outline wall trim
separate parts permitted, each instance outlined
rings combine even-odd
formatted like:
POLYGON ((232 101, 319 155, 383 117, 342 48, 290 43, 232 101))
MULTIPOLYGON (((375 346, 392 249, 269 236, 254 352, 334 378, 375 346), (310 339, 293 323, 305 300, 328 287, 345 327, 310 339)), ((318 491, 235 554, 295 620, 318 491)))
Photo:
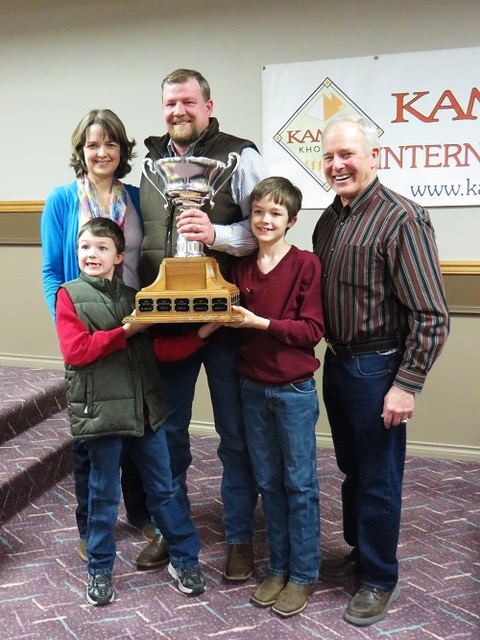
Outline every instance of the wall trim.
POLYGON ((44 200, 22 200, 20 201, 0 201, 0 213, 23 213, 27 212, 32 213, 42 213, 45 202, 44 200))
POLYGON ((452 275, 456 274, 467 275, 476 275, 480 274, 480 261, 460 261, 442 260, 440 261, 442 273, 445 275, 452 275))
POLYGON ((441 267, 447 302, 449 309, 452 314, 474 315, 480 315, 480 261, 441 261, 441 267))
POLYGON ((0 353, 0 366, 23 367, 51 369, 64 369, 63 359, 59 358, 49 357, 25 354, 27 355, 0 353))
MULTIPOLYGON (((412 441, 407 442, 407 456, 457 460, 462 461, 469 461, 480 462, 480 447, 475 447, 433 443, 412 441)), ((203 436, 218 436, 215 430, 213 423, 207 422, 192 421, 190 425, 190 431, 196 435, 203 436)), ((334 447, 330 435, 316 433, 317 447, 330 449, 334 447)))
POLYGON ((14 245, 23 246, 40 245, 40 219, 44 204, 44 200, 33 200, 31 201, 0 201, 0 245, 14 245))
POLYGON ((463 461, 472 461, 480 463, 480 447, 476 446, 467 446, 436 443, 430 443, 411 441, 407 441, 407 454, 412 456, 421 457, 449 459, 463 461))
MULTIPOLYGON (((12 218, 13 215, 24 214, 28 214, 24 218, 26 223, 30 215, 35 214, 39 214, 43 211, 45 200, 8 200, 6 201, 0 201, 0 244, 39 244, 39 235, 35 234, 32 239, 30 232, 26 234, 25 238, 21 238, 22 218, 12 218), (15 231, 15 226, 20 226, 20 230, 15 231), (13 234, 11 228, 13 223, 13 234), (16 223, 17 220, 21 221, 16 223)), ((443 275, 480 275, 480 260, 471 261, 457 260, 441 260, 440 262, 443 275)))

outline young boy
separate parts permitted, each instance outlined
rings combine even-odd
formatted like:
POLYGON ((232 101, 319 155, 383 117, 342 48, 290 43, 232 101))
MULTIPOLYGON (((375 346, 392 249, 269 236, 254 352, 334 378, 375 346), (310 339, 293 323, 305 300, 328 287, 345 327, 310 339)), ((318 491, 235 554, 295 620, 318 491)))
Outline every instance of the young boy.
MULTIPOLYGON (((58 290, 56 304, 56 325, 66 370, 66 389, 72 436, 86 440, 91 463, 86 548, 88 560, 87 602, 96 605, 105 605, 114 600, 112 575, 116 550, 114 532, 120 497, 120 463, 122 447, 127 445, 141 472, 149 510, 166 541, 170 559, 168 570, 184 594, 195 596, 205 592, 205 582, 199 563, 200 541, 181 493, 172 486, 169 457, 163 425, 165 414, 161 383, 150 336, 143 331, 145 324, 128 323, 122 326, 122 320, 134 307, 135 291, 125 285, 115 271, 122 263, 125 246, 123 233, 117 224, 108 218, 96 217, 82 226, 78 236, 78 257, 81 274, 78 279, 66 283, 58 290)), ((183 357, 196 350, 216 325, 209 325, 183 339, 181 349, 183 357)), ((161 341, 155 348, 161 349, 161 341)))
POLYGON ((244 306, 234 307, 244 315, 243 323, 227 326, 244 328, 246 332, 240 351, 238 367, 241 378, 243 413, 249 450, 266 517, 269 552, 269 573, 250 598, 251 602, 260 607, 269 607, 282 617, 289 617, 303 610, 318 577, 320 558, 319 490, 316 469, 315 425, 320 412, 313 373, 320 366, 313 350, 324 334, 320 289, 321 270, 318 258, 309 251, 302 251, 286 242, 285 232, 295 224, 302 201, 301 191, 285 178, 273 177, 260 181, 251 194, 251 228, 258 241, 258 252, 240 260, 233 267, 232 280, 239 287, 244 306))

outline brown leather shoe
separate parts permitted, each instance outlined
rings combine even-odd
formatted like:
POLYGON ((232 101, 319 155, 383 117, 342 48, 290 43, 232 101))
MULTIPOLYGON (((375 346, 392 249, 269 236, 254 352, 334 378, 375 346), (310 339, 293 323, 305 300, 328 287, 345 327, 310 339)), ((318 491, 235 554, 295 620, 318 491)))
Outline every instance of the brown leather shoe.
POLYGON ((276 601, 281 592, 284 588, 288 580, 287 576, 282 576, 271 574, 269 574, 260 584, 250 598, 250 602, 255 605, 263 608, 272 606, 276 601))
POLYGON ((143 537, 146 541, 150 542, 154 540, 157 534, 156 533, 156 525, 153 523, 145 523, 141 528, 142 533, 143 537))
POLYGON ((370 587, 362 586, 352 598, 348 606, 345 611, 344 617, 346 621, 359 626, 365 626, 373 624, 380 621, 385 618, 391 605, 393 604, 400 594, 400 589, 397 584, 394 589, 386 592, 370 587))
POLYGON ((272 607, 272 611, 284 618, 290 617, 299 613, 305 609, 307 604, 308 598, 314 588, 314 584, 298 584, 289 581, 280 594, 272 607))
POLYGON ((78 549, 78 554, 81 559, 85 562, 88 562, 88 559, 86 551, 86 542, 85 538, 80 538, 79 541, 77 551, 78 549))
POLYGON ((153 569, 168 563, 169 559, 169 555, 164 541, 162 535, 157 535, 139 555, 136 560, 137 569, 153 569))
POLYGON ((228 544, 227 558, 224 573, 225 579, 233 581, 241 581, 246 580, 253 574, 253 548, 251 544, 228 544))
POLYGON ((322 560, 320 568, 320 579, 327 582, 336 583, 341 583, 348 579, 359 577, 363 573, 359 562, 351 559, 347 556, 346 558, 339 558, 327 560, 322 560))

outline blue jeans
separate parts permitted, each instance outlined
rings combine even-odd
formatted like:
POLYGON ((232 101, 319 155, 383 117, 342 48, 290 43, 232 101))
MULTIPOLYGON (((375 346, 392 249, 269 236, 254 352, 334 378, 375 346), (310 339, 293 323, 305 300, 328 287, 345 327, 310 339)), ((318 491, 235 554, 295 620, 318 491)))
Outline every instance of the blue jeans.
MULTIPOLYGON (((121 484, 128 521, 135 526, 140 526, 152 520, 146 505, 146 496, 143 486, 140 472, 128 451, 124 451, 122 455, 121 467, 122 471, 121 478, 121 484)), ((87 529, 90 462, 87 445, 85 439, 75 439, 73 443, 73 469, 77 502, 76 515, 77 526, 80 538, 85 538, 87 529)))
POLYGON ((90 467, 90 461, 85 439, 75 439, 72 444, 73 472, 75 483, 75 490, 77 502, 76 515, 76 520, 80 538, 86 538, 87 525, 88 519, 88 491, 90 467))
POLYGON ((261 385, 244 378, 241 387, 244 418, 249 448, 267 522, 267 534, 269 549, 269 572, 276 575, 288 576, 290 581, 300 584, 311 584, 317 580, 320 563, 319 487, 316 470, 316 450, 315 427, 319 414, 319 406, 314 378, 303 382, 274 386, 261 385))
POLYGON ((157 526, 161 530, 166 542, 172 564, 177 567, 199 566, 198 554, 200 549, 199 538, 191 520, 188 507, 178 486, 173 488, 165 433, 162 427, 154 433, 150 427, 146 427, 144 437, 128 437, 112 436, 86 439, 90 462, 88 518, 86 541, 88 561, 88 570, 90 574, 112 573, 116 549, 114 537, 114 529, 117 517, 120 497, 120 465, 123 446, 127 447, 141 472, 143 483, 147 496, 147 505, 157 526))
POLYGON ((257 490, 247 446, 241 408, 239 381, 235 368, 237 353, 237 339, 220 342, 212 341, 184 360, 159 365, 165 391, 167 416, 165 427, 174 483, 179 483, 186 498, 187 493, 186 474, 192 459, 190 448, 189 430, 195 388, 201 365, 205 367, 213 410, 215 428, 221 439, 217 452, 223 466, 221 489, 225 535, 227 544, 252 544, 254 524, 254 513, 257 500, 257 490))
POLYGON ((324 361, 323 380, 323 395, 331 430, 338 467, 345 475, 342 488, 343 522, 345 540, 353 549, 351 557, 360 561, 363 571, 363 584, 386 591, 392 589, 398 581, 398 562, 396 556, 400 526, 402 485, 406 448, 406 425, 386 429, 381 417, 385 395, 390 388, 402 358, 401 352, 362 355, 354 357, 337 357, 327 348, 324 361))

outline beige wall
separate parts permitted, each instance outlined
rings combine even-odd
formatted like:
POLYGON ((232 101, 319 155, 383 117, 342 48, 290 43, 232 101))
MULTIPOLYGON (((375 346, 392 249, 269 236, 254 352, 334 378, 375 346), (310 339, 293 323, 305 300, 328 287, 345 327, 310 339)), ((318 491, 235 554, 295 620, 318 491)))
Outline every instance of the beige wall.
MULTIPOLYGON (((453 316, 451 334, 443 353, 430 373, 423 393, 417 397, 417 406, 414 419, 409 423, 409 451, 414 454, 462 459, 480 460, 479 431, 480 399, 478 384, 480 377, 480 316, 453 316)), ((62 367, 53 324, 44 301, 41 287, 41 252, 39 247, 0 247, 0 272, 2 276, 2 302, 0 308, 0 364, 48 367, 62 367)), ((206 382, 202 374, 196 393, 192 428, 200 432, 213 430, 213 422, 206 382)), ((319 442, 327 446, 331 444, 325 413, 323 406, 317 429, 319 442)), ((323 359, 324 344, 318 347, 319 358, 323 359)), ((321 390, 321 371, 317 375, 318 386, 321 390)))
MULTIPOLYGON (((0 200, 43 200, 52 186, 74 178, 68 165, 70 133, 82 115, 92 107, 107 106, 117 111, 138 143, 138 156, 130 182, 138 183, 145 136, 163 132, 160 109, 160 79, 169 71, 181 65, 200 69, 211 82, 216 114, 224 131, 249 137, 261 144, 261 67, 268 64, 437 49, 478 46, 479 0, 405 0, 401 3, 388 0, 335 1, 306 0, 293 4, 288 0, 273 0, 269 2, 221 0, 185 0, 181 5, 153 0, 85 0, 81 3, 67 0, 0 0, 0 141, 0 200)), ((417 453, 480 459, 479 419, 480 395, 477 389, 480 376, 480 316, 452 318, 452 332, 444 353, 430 375, 409 428, 409 450, 417 453)), ((41 256, 39 247, 0 246, 1 301, 0 306, 0 362, 41 366, 61 365, 54 330, 43 299, 40 277, 41 256)), ((435 214, 443 228, 455 219, 466 234, 480 232, 478 208, 436 210, 435 214)), ((212 416, 203 378, 194 405, 194 428, 212 428, 212 416)), ((304 248, 310 248, 310 233, 319 211, 303 212, 289 239, 304 248)), ((324 413, 318 427, 320 442, 330 442, 324 413)), ((441 258, 453 260, 462 256, 448 255, 448 247, 441 246, 441 258)))

